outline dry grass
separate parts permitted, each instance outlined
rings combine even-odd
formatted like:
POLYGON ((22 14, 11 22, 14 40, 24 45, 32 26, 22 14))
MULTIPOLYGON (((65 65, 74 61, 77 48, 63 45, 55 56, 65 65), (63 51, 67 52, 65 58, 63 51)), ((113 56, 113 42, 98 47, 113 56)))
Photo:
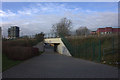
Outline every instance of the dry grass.
MULTIPOLYGON (((99 58, 100 46, 99 48, 100 44, 99 46, 99 40, 101 43, 101 58, 102 58, 104 57, 106 61, 106 65, 108 61, 110 63, 117 62, 118 60, 117 61, 118 55, 116 55, 118 52, 118 45, 119 47, 118 43, 119 45, 118 41, 119 39, 118 35, 112 34, 114 35, 110 35, 94 36, 90 36, 86 37, 82 36, 72 36, 66 37, 67 41, 71 44, 69 45, 73 47, 70 49, 72 54, 73 54, 74 57, 78 57, 90 60, 94 59, 93 58, 93 51, 95 51, 95 55, 94 60, 98 60, 99 58), (108 54, 104 56, 103 53, 103 49, 105 48, 108 49, 104 51, 104 53, 106 53, 108 54), (113 52, 113 43, 114 45, 114 54, 113 52), (95 46, 93 50, 93 45, 95 46), (112 52, 113 54, 111 54, 112 52)), ((112 64, 110 65, 114 65, 116 64, 112 64)))

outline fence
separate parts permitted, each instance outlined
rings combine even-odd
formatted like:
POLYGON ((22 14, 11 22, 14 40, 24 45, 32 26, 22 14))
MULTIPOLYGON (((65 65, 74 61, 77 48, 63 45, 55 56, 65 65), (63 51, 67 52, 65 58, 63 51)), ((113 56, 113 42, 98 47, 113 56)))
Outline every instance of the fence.
POLYGON ((45 34, 44 38, 58 38, 59 36, 57 34, 53 33, 48 33, 46 34, 45 34))
POLYGON ((84 59, 91 60, 95 61, 100 62, 103 60, 104 60, 104 56, 107 54, 112 54, 117 53, 117 43, 118 37, 116 36, 112 36, 96 37, 90 37, 82 38, 74 36, 74 38, 72 37, 73 38, 63 36, 62 34, 61 37, 61 38, 63 42, 66 46, 73 57, 83 58, 84 59))

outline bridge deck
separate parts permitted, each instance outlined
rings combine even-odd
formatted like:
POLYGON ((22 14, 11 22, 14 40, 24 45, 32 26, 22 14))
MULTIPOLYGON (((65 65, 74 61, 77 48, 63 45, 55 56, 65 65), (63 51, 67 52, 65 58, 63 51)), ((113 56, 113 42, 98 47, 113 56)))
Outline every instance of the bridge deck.
POLYGON ((61 38, 48 38, 44 39, 44 42, 47 43, 61 43, 61 38))

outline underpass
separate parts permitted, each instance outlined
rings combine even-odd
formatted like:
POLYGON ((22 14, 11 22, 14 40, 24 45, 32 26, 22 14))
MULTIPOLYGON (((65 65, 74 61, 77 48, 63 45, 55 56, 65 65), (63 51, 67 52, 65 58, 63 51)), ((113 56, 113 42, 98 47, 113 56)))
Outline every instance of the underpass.
POLYGON ((61 38, 46 38, 45 40, 44 38, 44 43, 47 44, 48 44, 54 47, 54 51, 59 53, 60 54, 66 55, 67 56, 71 56, 71 55, 67 48, 62 41, 61 38))

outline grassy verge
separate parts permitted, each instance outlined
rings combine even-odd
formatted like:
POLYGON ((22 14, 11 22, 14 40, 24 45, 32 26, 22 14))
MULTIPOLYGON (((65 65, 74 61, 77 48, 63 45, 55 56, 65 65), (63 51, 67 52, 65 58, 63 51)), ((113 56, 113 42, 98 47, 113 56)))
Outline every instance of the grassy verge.
POLYGON ((23 61, 15 60, 8 59, 6 55, 4 54, 2 54, 2 72, 3 72, 8 69, 22 62, 23 61))
POLYGON ((40 49, 31 47, 35 45, 40 42, 36 39, 16 39, 14 40, 3 40, 2 43, 2 52, 5 54, 2 54, 2 71, 4 71, 18 64, 19 64, 24 61, 35 56, 38 56, 42 54, 44 52, 39 52, 39 50, 40 49))
MULTIPOLYGON (((2 56, 2 72, 3 72, 10 68, 23 62, 24 61, 26 60, 24 60, 20 61, 22 60, 12 60, 8 58, 4 53, 2 56)), ((40 55, 44 52, 40 51, 39 54, 40 55)))
POLYGON ((106 54, 104 57, 104 62, 101 63, 104 64, 105 64, 113 66, 118 67, 118 61, 120 61, 118 57, 118 54, 117 53, 113 54, 112 53, 110 54, 106 54))

